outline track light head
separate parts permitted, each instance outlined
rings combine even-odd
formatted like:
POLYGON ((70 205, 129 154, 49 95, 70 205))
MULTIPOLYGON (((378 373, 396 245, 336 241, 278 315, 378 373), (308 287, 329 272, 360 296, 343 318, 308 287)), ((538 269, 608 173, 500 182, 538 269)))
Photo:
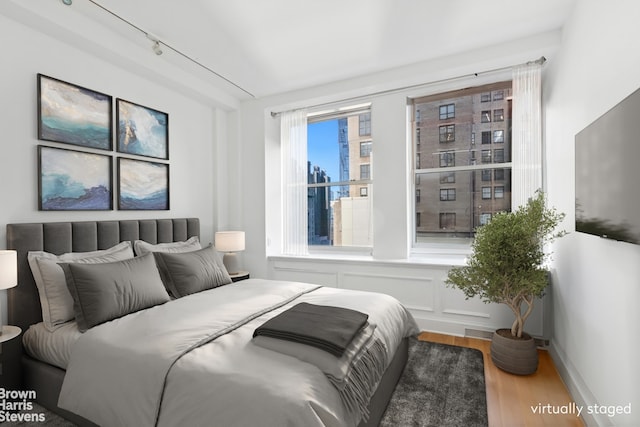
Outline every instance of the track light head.
POLYGON ((71 0, 62 0, 62 2, 63 4, 68 6, 72 5, 73 1, 71 0))
POLYGON ((161 49, 159 41, 155 41, 152 46, 152 49, 156 55, 162 55, 163 53, 162 49, 161 49))

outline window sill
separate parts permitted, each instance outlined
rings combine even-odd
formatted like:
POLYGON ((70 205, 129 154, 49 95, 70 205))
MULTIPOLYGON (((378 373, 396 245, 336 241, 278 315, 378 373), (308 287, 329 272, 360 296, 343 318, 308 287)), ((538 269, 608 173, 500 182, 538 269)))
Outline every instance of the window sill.
POLYGON ((312 254, 304 256, 297 256, 279 255, 266 257, 268 261, 284 261, 303 262, 326 263, 361 264, 370 264, 394 266, 416 267, 433 266, 443 267, 462 266, 466 264, 467 254, 447 254, 443 253, 437 254, 433 253, 431 254, 416 254, 404 259, 377 259, 370 255, 329 254, 312 254))

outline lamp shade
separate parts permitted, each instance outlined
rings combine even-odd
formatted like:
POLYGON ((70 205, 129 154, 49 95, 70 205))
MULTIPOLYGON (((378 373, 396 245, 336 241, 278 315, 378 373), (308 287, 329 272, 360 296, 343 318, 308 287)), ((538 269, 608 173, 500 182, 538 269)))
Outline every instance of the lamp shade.
POLYGON ((245 248, 245 231, 223 231, 221 232, 215 232, 215 246, 218 251, 223 252, 232 252, 243 251, 245 248))
POLYGON ((5 289, 13 287, 17 285, 17 252, 13 250, 0 250, 0 289, 5 289))

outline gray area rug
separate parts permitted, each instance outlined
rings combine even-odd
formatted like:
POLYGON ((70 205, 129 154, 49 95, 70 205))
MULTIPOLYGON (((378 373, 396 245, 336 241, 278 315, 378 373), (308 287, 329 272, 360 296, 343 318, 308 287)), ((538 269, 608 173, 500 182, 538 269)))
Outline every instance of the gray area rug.
POLYGON ((409 359, 407 364, 381 422, 380 427, 428 427, 462 426, 467 427, 484 427, 488 425, 483 355, 480 350, 420 341, 412 339, 409 348, 409 359))
MULTIPOLYGON (((483 355, 479 350, 420 341, 412 339, 409 346, 409 359, 379 427, 451 427, 455 426, 474 427, 484 427, 488 426, 484 374, 483 355)), ((34 403, 34 409, 28 412, 44 414, 44 422, 24 422, 0 423, 0 426, 12 426, 33 427, 37 426, 58 427, 71 427, 75 425, 34 403)))

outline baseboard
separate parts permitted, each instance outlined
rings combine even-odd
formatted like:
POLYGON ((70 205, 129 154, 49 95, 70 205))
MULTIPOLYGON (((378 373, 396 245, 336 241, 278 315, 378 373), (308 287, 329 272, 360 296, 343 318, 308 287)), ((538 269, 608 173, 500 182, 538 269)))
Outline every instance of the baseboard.
MULTIPOLYGON (((549 350, 551 356, 558 372, 574 401, 579 406, 586 407, 597 404, 595 397, 591 392, 579 373, 575 367, 569 360, 565 352, 556 345, 555 341, 552 341, 549 350)), ((613 426, 611 419, 605 415, 599 416, 583 411, 582 418, 586 426, 594 426, 600 427, 613 426)))

